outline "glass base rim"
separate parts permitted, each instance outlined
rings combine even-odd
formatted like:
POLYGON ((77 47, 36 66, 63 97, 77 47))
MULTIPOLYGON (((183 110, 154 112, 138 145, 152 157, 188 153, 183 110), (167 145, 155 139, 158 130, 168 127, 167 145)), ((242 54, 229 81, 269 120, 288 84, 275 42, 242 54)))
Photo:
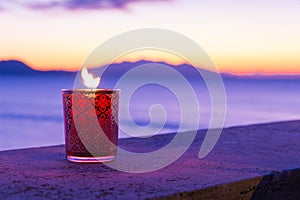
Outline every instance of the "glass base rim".
POLYGON ((111 156, 95 157, 87 157, 71 156, 67 156, 67 160, 71 162, 82 163, 98 163, 109 162, 114 160, 116 156, 111 156))

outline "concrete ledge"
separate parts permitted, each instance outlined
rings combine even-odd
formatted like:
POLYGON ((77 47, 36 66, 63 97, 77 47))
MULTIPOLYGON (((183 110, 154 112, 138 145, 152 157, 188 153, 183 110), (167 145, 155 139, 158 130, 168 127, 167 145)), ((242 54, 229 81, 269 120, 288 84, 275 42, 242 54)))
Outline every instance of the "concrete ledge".
MULTIPOLYGON (((226 199, 300 199, 300 121, 286 122, 247 126, 224 129, 220 139, 213 151, 205 159, 198 159, 198 153, 206 131, 199 131, 195 141, 186 153, 174 163, 167 167, 158 171, 144 174, 133 174, 121 172, 111 169, 102 164, 82 164, 70 163, 65 160, 64 146, 44 147, 0 152, 0 199, 134 199, 226 199)), ((166 144, 173 138, 174 134, 156 136, 149 139, 124 139, 120 141, 121 147, 139 152, 145 152, 157 149, 166 144)))
POLYGON ((243 180, 231 183, 227 183, 219 185, 197 190, 188 192, 183 192, 177 193, 172 195, 159 197, 153 199, 162 199, 166 200, 173 199, 263 199, 261 200, 270 199, 300 199, 300 169, 295 169, 293 170, 288 170, 280 172, 273 172, 273 173, 257 177, 243 180))

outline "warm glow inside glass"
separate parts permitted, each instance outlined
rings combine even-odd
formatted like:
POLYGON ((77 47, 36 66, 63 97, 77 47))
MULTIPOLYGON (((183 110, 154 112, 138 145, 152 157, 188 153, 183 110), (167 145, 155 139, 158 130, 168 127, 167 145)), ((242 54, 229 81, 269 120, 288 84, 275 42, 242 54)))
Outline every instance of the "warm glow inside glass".
POLYGON ((116 155, 118 140, 118 120, 119 98, 120 90, 100 89, 75 89, 71 90, 62 90, 63 104, 64 115, 65 135, 66 153, 68 161, 77 162, 105 162, 114 160, 116 155))

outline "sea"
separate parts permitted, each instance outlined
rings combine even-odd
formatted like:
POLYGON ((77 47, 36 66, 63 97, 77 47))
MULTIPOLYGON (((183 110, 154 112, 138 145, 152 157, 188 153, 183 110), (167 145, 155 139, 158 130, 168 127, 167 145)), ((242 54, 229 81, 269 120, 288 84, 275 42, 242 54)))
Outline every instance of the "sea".
MULTIPOLYGON (((104 81, 100 87, 107 88, 121 86, 119 129, 120 128, 119 138, 132 137, 150 137, 154 135, 196 129, 219 128, 280 121, 296 120, 300 118, 300 79, 291 77, 227 77, 222 79, 224 85, 212 86, 212 92, 204 81, 192 80, 186 82, 192 86, 187 88, 185 83, 178 79, 165 82, 169 78, 162 78, 163 85, 160 81, 148 81, 136 82, 130 78, 117 84, 104 81), (216 117, 220 119, 212 127, 211 123, 216 117), (139 84, 137 88, 133 86, 139 84), (219 87, 216 91, 214 87, 219 87), (129 92, 134 88, 134 92, 129 92)), ((54 75, 45 76, 41 75, 37 76, 8 75, 0 77, 0 151, 5 150, 64 144, 64 128, 61 90, 74 87, 75 80, 74 76, 54 75)))

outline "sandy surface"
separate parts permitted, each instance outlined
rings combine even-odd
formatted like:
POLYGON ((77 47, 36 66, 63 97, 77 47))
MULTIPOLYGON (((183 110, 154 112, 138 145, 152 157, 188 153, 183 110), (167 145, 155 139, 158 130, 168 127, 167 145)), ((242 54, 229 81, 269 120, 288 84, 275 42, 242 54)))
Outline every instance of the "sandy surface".
MULTIPOLYGON (((220 140, 210 154, 204 159, 198 159, 198 153, 206 131, 199 131, 193 144, 183 156, 171 165, 158 171, 141 174, 135 174, 116 171, 102 164, 83 164, 71 163, 65 160, 64 146, 43 147, 0 152, 0 199, 93 199, 97 198, 112 199, 130 199, 163 198, 171 197, 188 199, 198 197, 206 197, 210 198, 227 197, 247 199, 251 197, 264 197, 269 192, 279 191, 279 195, 292 195, 297 196, 300 190, 299 185, 300 151, 300 121, 284 122, 228 128, 223 130, 220 140), (297 189, 295 183, 299 183, 297 189)), ((171 134, 152 137, 148 139, 124 139, 119 142, 121 147, 139 152, 145 152, 157 149, 170 141, 175 136, 171 134)))

